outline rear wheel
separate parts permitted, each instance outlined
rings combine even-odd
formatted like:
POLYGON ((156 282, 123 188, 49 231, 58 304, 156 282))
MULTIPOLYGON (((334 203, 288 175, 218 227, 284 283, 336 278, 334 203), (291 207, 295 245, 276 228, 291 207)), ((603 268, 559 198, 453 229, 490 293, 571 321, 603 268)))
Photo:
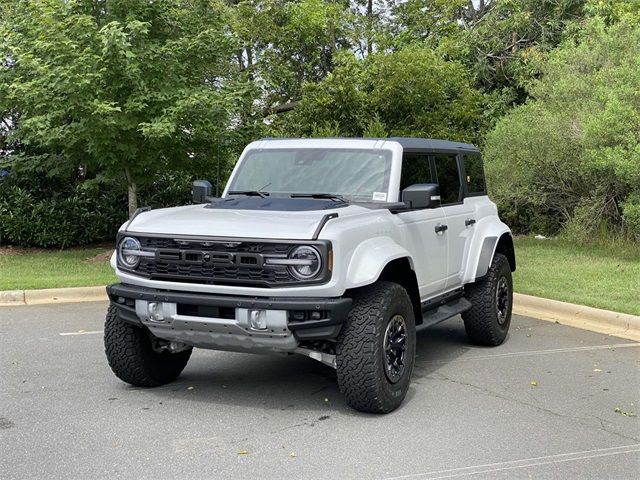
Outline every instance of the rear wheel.
POLYGON ((513 301, 513 291, 511 270, 508 260, 504 255, 496 253, 487 274, 483 280, 469 285, 465 289, 465 294, 472 304, 471 308, 462 315, 467 334, 471 342, 479 345, 496 346, 503 343, 507 335, 511 321, 513 301))
POLYGON ((186 365, 193 349, 187 348, 175 353, 170 352, 169 343, 156 337, 145 327, 138 327, 125 322, 117 315, 117 310, 114 306, 110 306, 106 316, 104 332, 104 338, 105 350, 109 365, 116 376, 125 382, 135 386, 146 387, 160 386, 171 382, 178 377, 186 365))
POLYGON ((399 285, 391 282, 379 282, 364 289, 354 296, 352 307, 337 343, 336 358, 338 383, 341 391, 345 396, 348 404, 356 410, 374 413, 388 413, 397 408, 402 402, 408 390, 414 362, 416 337, 413 307, 407 292, 399 285))

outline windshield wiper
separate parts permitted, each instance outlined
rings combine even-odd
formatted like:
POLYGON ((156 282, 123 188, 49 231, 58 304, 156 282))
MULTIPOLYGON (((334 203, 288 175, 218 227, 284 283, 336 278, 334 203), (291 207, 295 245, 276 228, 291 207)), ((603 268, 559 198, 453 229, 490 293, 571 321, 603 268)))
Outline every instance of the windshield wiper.
POLYGON ((237 195, 256 196, 260 196, 261 198, 265 198, 269 196, 269 192, 266 192, 254 190, 247 190, 245 191, 230 191, 226 193, 229 195, 237 195))
POLYGON ((336 200, 345 203, 349 203, 347 199, 339 194, 323 193, 294 193, 289 195, 292 198, 306 198, 323 199, 327 199, 336 200))

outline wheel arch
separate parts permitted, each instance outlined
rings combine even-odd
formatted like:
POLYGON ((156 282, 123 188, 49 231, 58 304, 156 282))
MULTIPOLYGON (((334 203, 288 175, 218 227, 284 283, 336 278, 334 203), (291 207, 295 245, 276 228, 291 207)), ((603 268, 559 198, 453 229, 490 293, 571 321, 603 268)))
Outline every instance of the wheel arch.
POLYGON ((373 237, 365 240, 357 244, 349 259, 346 271, 346 289, 352 289, 357 288, 371 284, 378 280, 385 267, 391 262, 405 257, 412 271, 414 267, 413 259, 407 250, 389 237, 373 237))
POLYGON ((515 271, 516 267, 515 249, 512 236, 510 232, 506 232, 498 236, 489 236, 484 238, 482 243, 476 268, 473 277, 473 281, 476 282, 482 279, 486 276, 496 254, 504 254, 508 261, 511 271, 515 271))
POLYGON ((516 270, 516 260, 515 249, 512 235, 510 229, 503 223, 495 219, 487 218, 479 223, 472 240, 466 265, 464 277, 464 283, 472 283, 482 279, 486 275, 496 253, 504 254, 507 258, 512 272, 516 270))
POLYGON ((388 281, 398 284, 406 290, 411 300, 414 312, 415 324, 419 325, 423 322, 420 297, 417 279, 413 266, 412 259, 408 256, 404 256, 388 261, 384 266, 377 277, 373 279, 369 284, 356 288, 349 289, 346 293, 349 297, 354 291, 380 281, 388 281))
POLYGON ((504 254, 509 262, 512 273, 516 270, 516 263, 515 248, 513 238, 511 233, 503 233, 500 237, 497 243, 494 254, 499 253, 504 254))
POLYGON ((409 257, 402 257, 389 262, 382 271, 377 281, 388 281, 396 283, 403 287, 407 292, 411 300, 413 307, 415 320, 415 324, 419 325, 423 322, 419 289, 416 275, 409 257))

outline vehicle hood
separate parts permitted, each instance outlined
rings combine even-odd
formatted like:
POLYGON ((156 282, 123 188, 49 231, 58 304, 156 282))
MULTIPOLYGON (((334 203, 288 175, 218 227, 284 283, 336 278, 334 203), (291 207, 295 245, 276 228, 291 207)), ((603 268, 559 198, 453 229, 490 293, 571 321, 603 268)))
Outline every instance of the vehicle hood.
POLYGON ((207 205, 193 205, 189 206, 153 210, 142 213, 123 226, 121 230, 139 233, 203 236, 252 238, 279 239, 297 239, 308 240, 313 239, 325 216, 337 213, 340 217, 354 215, 368 211, 363 206, 351 205, 342 208, 298 211, 248 210, 222 209, 212 208, 207 205))

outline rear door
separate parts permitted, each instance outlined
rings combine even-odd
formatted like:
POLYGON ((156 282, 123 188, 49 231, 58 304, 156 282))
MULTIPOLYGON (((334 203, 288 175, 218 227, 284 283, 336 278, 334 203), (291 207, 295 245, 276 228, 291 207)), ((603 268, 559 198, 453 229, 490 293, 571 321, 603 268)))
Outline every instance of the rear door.
POLYGON ((443 211, 447 228, 445 234, 448 243, 447 260, 447 271, 444 289, 448 291, 462 286, 463 270, 474 229, 472 220, 475 209, 471 203, 465 201, 465 190, 463 185, 461 156, 453 153, 435 153, 433 157, 433 163, 439 186, 443 211))

